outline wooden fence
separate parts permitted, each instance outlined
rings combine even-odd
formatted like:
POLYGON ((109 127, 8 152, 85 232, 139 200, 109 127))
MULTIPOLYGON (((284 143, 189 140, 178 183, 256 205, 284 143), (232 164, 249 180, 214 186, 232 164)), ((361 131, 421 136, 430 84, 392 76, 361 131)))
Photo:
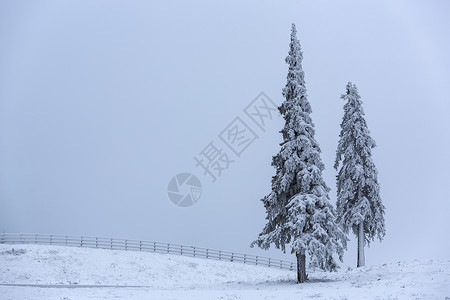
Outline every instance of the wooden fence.
POLYGON ((110 238, 98 237, 76 236, 53 234, 21 233, 0 233, 0 244, 29 244, 69 246, 95 248, 119 250, 144 251, 149 252, 173 254, 200 258, 242 263, 247 264, 291 270, 294 270, 295 266, 293 262, 260 256, 251 255, 233 252, 190 246, 152 241, 146 241, 110 238))

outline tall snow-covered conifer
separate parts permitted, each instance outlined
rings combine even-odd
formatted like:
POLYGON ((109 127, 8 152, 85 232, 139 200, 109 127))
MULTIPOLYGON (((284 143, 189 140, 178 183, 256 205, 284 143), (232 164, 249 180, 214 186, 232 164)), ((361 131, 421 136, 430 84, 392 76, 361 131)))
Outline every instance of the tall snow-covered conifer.
POLYGON ((297 256, 297 271, 299 284, 307 280, 306 269, 306 254, 308 254, 311 266, 333 271, 337 266, 332 254, 337 253, 341 261, 347 237, 335 221, 336 215, 328 195, 329 190, 322 177, 324 166, 320 157, 321 150, 314 137, 315 133, 314 125, 310 116, 311 108, 307 98, 304 76, 301 63, 303 58, 299 41, 296 36, 296 29, 293 23, 291 34, 290 50, 285 62, 289 65, 286 85, 283 90, 284 101, 278 109, 286 121, 281 131, 283 138, 280 152, 272 158, 272 164, 276 169, 276 174, 272 179, 272 191, 261 200, 265 206, 267 223, 257 239, 253 243, 264 249, 268 249, 272 243, 278 248, 285 252, 287 247, 297 256))
POLYGON ((348 233, 350 228, 358 239, 357 267, 365 266, 364 244, 374 240, 375 236, 381 241, 385 234, 384 219, 384 208, 379 194, 380 190, 377 178, 377 170, 372 159, 372 149, 376 146, 375 142, 371 137, 365 120, 361 100, 356 85, 349 82, 346 87, 346 93, 340 97, 345 101, 344 112, 334 168, 338 171, 337 180, 337 221, 343 226, 344 232, 348 233))

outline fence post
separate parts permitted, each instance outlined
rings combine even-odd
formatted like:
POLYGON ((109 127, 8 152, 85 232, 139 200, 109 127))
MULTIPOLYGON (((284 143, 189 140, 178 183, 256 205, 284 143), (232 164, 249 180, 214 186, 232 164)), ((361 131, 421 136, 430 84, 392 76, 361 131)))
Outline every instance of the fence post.
MULTIPOLYGON (((4 244, 10 241, 17 242, 17 236, 19 236, 19 242, 23 244, 30 243, 39 244, 44 244, 57 245, 64 244, 67 246, 77 246, 77 239, 80 238, 80 247, 85 247, 86 245, 84 236, 72 236, 73 244, 70 240, 68 235, 56 235, 56 240, 54 234, 45 234, 41 235, 37 233, 31 234, 18 233, 10 234, 3 232, 0 235, 0 244, 4 244)), ((258 261, 260 257, 251 255, 247 258, 247 254, 242 254, 237 253, 239 261, 241 255, 243 256, 243 264, 251 264, 260 265, 284 269, 295 270, 295 263, 267 257, 263 257, 263 261, 258 261), (266 260, 268 261, 268 265, 266 264, 266 260)), ((186 251, 184 245, 177 245, 171 252, 170 243, 167 243, 166 251, 168 254, 173 253, 190 256, 190 250, 186 251)), ((206 248, 201 248, 200 255, 197 252, 197 248, 194 246, 186 246, 193 250, 193 257, 203 257, 207 259, 211 259, 210 254, 211 249, 206 248), (203 255, 205 249, 206 257, 203 255)), ((101 243, 105 243, 104 245, 99 243, 99 237, 95 237, 95 248, 103 248, 107 249, 108 238, 100 238, 101 243)), ((217 254, 220 261, 223 259, 227 261, 228 255, 222 255, 222 250, 212 250, 213 254, 212 258, 215 259, 217 254)), ((139 251, 151 251, 151 246, 148 247, 143 245, 143 241, 139 240, 139 251)), ((121 239, 118 245, 123 246, 124 244, 125 250, 129 250, 127 238, 126 240, 121 239)), ((164 243, 159 243, 159 253, 164 253, 164 243)), ((235 257, 235 253, 231 251, 230 261, 234 263, 235 257)), ((113 249, 114 238, 110 238, 110 249, 113 249)), ((153 241, 153 252, 156 252, 156 241, 153 241)), ((87 245, 91 245, 92 239, 88 237, 87 245)))

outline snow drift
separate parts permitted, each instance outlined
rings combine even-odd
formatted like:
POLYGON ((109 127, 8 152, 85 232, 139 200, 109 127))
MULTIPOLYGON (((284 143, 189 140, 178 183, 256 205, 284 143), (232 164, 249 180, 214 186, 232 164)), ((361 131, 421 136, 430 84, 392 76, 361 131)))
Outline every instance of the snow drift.
POLYGON ((141 252, 38 245, 0 245, 0 291, 1 299, 129 299, 290 299, 294 298, 301 299, 311 297, 318 299, 442 299, 450 296, 450 261, 417 261, 371 266, 355 269, 344 269, 331 273, 310 270, 310 280, 304 284, 296 284, 296 273, 292 271, 164 254, 141 252))

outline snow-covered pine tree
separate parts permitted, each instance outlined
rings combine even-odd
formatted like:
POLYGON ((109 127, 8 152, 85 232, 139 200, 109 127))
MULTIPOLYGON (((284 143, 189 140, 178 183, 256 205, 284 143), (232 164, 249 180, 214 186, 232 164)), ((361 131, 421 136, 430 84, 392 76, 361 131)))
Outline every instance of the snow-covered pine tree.
POLYGON ((377 178, 377 170, 372 159, 372 149, 376 146, 375 142, 371 137, 365 120, 361 100, 356 85, 349 82, 346 87, 346 93, 340 97, 345 101, 344 112, 334 168, 338 171, 337 180, 337 222, 342 225, 344 231, 348 234, 350 227, 358 239, 357 267, 365 266, 364 248, 365 242, 369 243, 374 240, 376 235, 381 242, 385 234, 384 215, 384 209, 380 196, 380 189, 377 178))
POLYGON ((290 247, 291 253, 295 253, 297 258, 297 271, 299 284, 307 280, 306 269, 306 254, 308 254, 311 266, 333 271, 337 266, 332 254, 337 253, 341 261, 347 237, 335 221, 336 215, 328 195, 329 190, 322 177, 324 166, 320 157, 321 150, 314 137, 315 133, 313 122, 310 116, 311 108, 307 98, 304 76, 301 63, 303 58, 299 41, 296 36, 296 29, 293 23, 291 33, 290 50, 285 62, 289 65, 286 85, 283 90, 284 101, 278 109, 285 119, 285 125, 281 131, 283 138, 280 152, 272 158, 272 164, 276 169, 276 174, 272 179, 272 191, 261 200, 265 207, 268 221, 258 238, 250 246, 257 245, 264 249, 268 249, 272 243, 284 252, 290 247))

